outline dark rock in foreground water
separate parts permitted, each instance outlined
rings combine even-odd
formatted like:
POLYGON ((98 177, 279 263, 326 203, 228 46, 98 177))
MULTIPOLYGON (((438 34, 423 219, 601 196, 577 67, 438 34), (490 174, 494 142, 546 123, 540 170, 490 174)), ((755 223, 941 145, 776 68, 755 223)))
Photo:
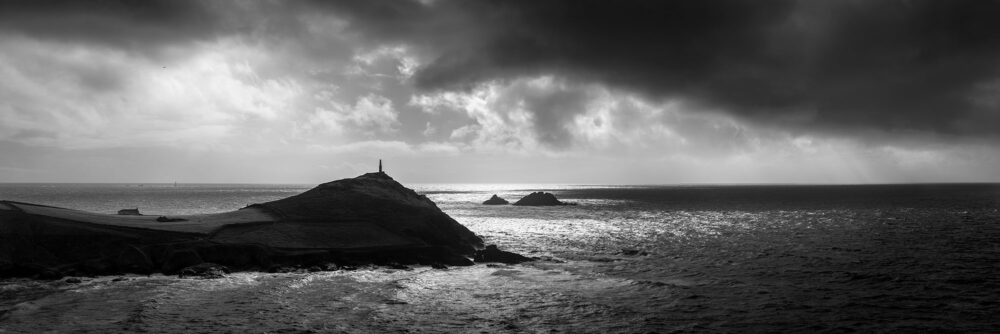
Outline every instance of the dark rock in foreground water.
POLYGON ((403 267, 409 265, 461 266, 474 264, 469 258, 512 259, 504 252, 491 248, 485 253, 476 251, 484 247, 481 239, 442 211, 432 201, 403 186, 384 173, 369 173, 356 178, 328 182, 298 195, 229 212, 215 214, 170 216, 167 222, 157 216, 115 215, 101 214, 20 202, 0 201, 0 276, 45 277, 58 278, 64 275, 104 275, 124 273, 159 273, 214 277, 225 270, 273 270, 280 267, 301 268, 350 268, 370 264, 403 267))
POLYGON ((506 200, 497 196, 495 193, 491 198, 486 201, 483 202, 484 205, 505 205, 510 203, 506 200))
POLYGON ((533 259, 514 253, 500 250, 494 245, 488 245, 485 249, 477 251, 474 260, 481 263, 496 262, 508 264, 515 264, 524 262, 533 261, 533 259))
POLYGON ((533 192, 514 203, 513 205, 520 206, 546 206, 569 205, 575 205, 575 203, 568 203, 559 201, 553 194, 545 192, 533 192))
POLYGON ((620 254, 628 256, 646 256, 650 254, 648 252, 635 249, 622 249, 620 253, 620 254))
POLYGON ((193 277, 209 279, 214 278, 221 278, 230 272, 228 268, 217 264, 205 262, 182 269, 178 274, 179 278, 193 277))

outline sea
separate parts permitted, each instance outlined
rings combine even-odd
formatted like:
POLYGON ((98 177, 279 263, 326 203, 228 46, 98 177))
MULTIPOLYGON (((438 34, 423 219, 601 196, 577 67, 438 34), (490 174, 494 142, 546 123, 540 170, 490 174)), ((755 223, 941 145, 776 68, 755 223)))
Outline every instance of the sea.
MULTIPOLYGON (((219 279, 194 279, 160 275, 83 277, 80 283, 18 279, 0 280, 0 333, 685 333, 745 333, 768 332, 819 333, 1000 333, 1000 184, 798 185, 669 185, 665 186, 424 184, 408 186, 429 197, 445 212, 491 244, 538 259, 532 262, 514 265, 481 264, 440 270, 416 265, 408 270, 370 267, 357 270, 307 273, 234 273, 219 279), (481 206, 493 193, 512 201, 535 191, 546 191, 578 205, 551 207, 481 206)), ((134 207, 146 214, 183 214, 223 212, 300 193, 310 185, 199 184, 0 184, 0 198, 106 213, 134 207)))

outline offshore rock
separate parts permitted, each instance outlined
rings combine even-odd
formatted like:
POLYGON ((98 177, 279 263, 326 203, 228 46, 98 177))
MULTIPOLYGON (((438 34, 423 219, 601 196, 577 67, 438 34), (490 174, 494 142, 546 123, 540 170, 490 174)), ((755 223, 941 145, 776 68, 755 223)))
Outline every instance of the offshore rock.
POLYGON ((505 199, 501 198, 495 194, 493 194, 493 196, 489 199, 488 200, 483 202, 484 205, 506 205, 510 203, 505 199))
POLYGON ((567 203, 559 201, 553 194, 545 192, 533 192, 514 203, 513 205, 520 206, 546 206, 569 205, 576 205, 573 203, 567 203))
POLYGON ((322 184, 302 194, 225 213, 170 216, 167 222, 157 216, 101 214, 27 203, 0 200, 0 276, 57 277, 63 274, 107 275, 125 273, 153 273, 177 274, 204 263, 211 263, 234 270, 265 270, 283 266, 304 268, 327 265, 350 267, 370 264, 383 265, 473 265, 471 259, 484 246, 481 239, 442 211, 429 199, 403 186, 384 173, 379 172, 322 184))

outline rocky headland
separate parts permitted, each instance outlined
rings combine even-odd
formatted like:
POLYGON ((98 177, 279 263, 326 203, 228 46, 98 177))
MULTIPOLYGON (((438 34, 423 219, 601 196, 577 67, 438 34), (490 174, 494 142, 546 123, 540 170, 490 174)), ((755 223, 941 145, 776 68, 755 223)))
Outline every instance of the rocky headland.
POLYGON ((575 203, 570 203, 559 201, 553 194, 545 192, 533 192, 514 203, 513 205, 518 206, 547 206, 570 205, 575 205, 575 203))
POLYGON ((491 198, 486 201, 485 201, 481 204, 488 205, 506 205, 510 203, 506 200, 494 194, 491 198))
POLYGON ((192 275, 206 271, 210 276, 229 271, 289 271, 299 269, 333 270, 371 264, 398 267, 420 264, 437 268, 475 264, 470 258, 483 262, 522 262, 530 259, 492 247, 486 248, 480 238, 443 212, 429 199, 403 186, 384 173, 379 172, 322 184, 301 194, 270 202, 252 205, 236 211, 215 214, 170 216, 118 215, 103 214, 11 201, 0 201, 0 277, 59 278, 65 276, 104 275, 128 273, 148 274, 153 273, 192 275))

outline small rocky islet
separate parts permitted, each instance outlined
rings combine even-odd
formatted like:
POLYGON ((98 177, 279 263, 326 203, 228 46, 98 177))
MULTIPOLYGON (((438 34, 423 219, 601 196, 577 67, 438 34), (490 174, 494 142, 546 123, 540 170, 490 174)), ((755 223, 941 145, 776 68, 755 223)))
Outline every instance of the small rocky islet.
MULTIPOLYGON (((573 205, 577 203, 563 202, 557 199, 554 194, 546 192, 533 192, 517 201, 512 205, 521 206, 552 206, 573 205)), ((491 198, 484 202, 483 205, 505 205, 510 204, 508 201, 494 194, 491 198)))
POLYGON ((571 205, 575 205, 575 203, 570 203, 559 201, 553 194, 545 192, 534 192, 513 203, 513 205, 518 206, 550 206, 571 205))
POLYGON ((482 239, 439 209, 433 201, 400 184, 383 172, 373 172, 354 178, 329 182, 297 195, 270 202, 251 205, 235 211, 213 214, 169 216, 151 215, 111 215, 12 201, 0 201, 0 277, 26 277, 57 279, 66 276, 82 276, 161 273, 171 275, 214 277, 229 271, 266 271, 275 272, 349 269, 370 265, 404 268, 409 265, 427 265, 436 268, 473 265, 477 262, 519 263, 532 259, 484 244, 482 239))
POLYGON ((482 203, 484 205, 505 205, 509 204, 509 202, 495 194, 490 198, 482 203))

